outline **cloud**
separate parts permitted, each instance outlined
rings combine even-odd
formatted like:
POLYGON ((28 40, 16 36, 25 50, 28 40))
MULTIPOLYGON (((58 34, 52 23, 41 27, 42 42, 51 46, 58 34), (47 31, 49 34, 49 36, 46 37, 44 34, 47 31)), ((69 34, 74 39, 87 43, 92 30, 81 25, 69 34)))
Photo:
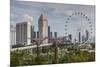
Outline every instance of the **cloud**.
POLYGON ((22 20, 24 21, 33 22, 33 17, 28 14, 26 14, 24 15, 22 20))
MULTIPOLYGON (((77 12, 81 12, 88 16, 88 17, 92 20, 90 21, 94 23, 95 11, 95 6, 91 5, 93 6, 89 5, 82 5, 68 4, 64 4, 50 3, 36 2, 26 1, 28 2, 24 1, 20 1, 12 2, 15 0, 12 0, 11 5, 11 22, 15 24, 15 23, 25 21, 33 21, 35 26, 38 25, 38 19, 41 13, 42 13, 48 17, 48 24, 53 27, 51 27, 52 29, 50 30, 54 31, 54 30, 58 32, 65 32, 63 31, 64 29, 64 24, 67 20, 67 17, 71 15, 72 13, 77 12), (57 24, 56 28, 55 26, 54 23, 55 24, 57 24)), ((71 19, 72 26, 69 28, 74 27, 78 27, 79 24, 76 24, 76 22, 82 21, 78 19, 80 17, 78 16, 79 17, 74 16, 76 17, 72 16, 74 17, 71 19)))

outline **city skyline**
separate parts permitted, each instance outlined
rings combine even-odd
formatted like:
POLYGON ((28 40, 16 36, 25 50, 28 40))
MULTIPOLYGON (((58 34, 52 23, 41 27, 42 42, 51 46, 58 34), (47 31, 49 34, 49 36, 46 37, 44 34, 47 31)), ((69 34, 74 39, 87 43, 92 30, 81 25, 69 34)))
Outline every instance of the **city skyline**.
POLYGON ((71 63, 90 62, 94 62, 95 60, 95 37, 95 5, 69 4, 53 3, 41 2, 23 1, 15 0, 11 0, 10 3, 10 66, 24 66, 37 65, 54 64, 71 63))
MULTIPOLYGON (((93 30, 95 30, 95 6, 91 5, 81 5, 67 4, 63 4, 47 3, 33 2, 17 1, 13 0, 13 1, 11 0, 11 24, 16 25, 14 24, 19 23, 23 21, 27 21, 27 18, 31 20, 32 21, 32 25, 34 25, 35 29, 35 31, 38 31, 38 19, 41 14, 45 14, 43 15, 47 16, 48 22, 48 26, 52 27, 51 28, 52 33, 53 32, 57 31, 55 32, 58 32, 58 36, 63 36, 65 33, 64 27, 65 25, 66 20, 67 22, 67 17, 71 15, 72 13, 77 12, 82 12, 86 15, 88 16, 91 21, 93 25, 93 30)), ((84 19, 77 19, 81 17, 80 16, 76 17, 78 16, 74 17, 73 16, 72 21, 71 19, 68 29, 71 31, 67 31, 70 33, 75 35, 75 34, 72 29, 73 28, 80 26, 78 25, 83 25, 79 22, 87 22, 86 23, 83 23, 86 25, 87 23, 88 22, 83 18, 84 19), (76 22, 78 23, 73 23, 76 22)), ((88 27, 84 26, 85 27, 88 29, 88 27)), ((94 35, 95 35, 94 31, 93 34, 94 35)))

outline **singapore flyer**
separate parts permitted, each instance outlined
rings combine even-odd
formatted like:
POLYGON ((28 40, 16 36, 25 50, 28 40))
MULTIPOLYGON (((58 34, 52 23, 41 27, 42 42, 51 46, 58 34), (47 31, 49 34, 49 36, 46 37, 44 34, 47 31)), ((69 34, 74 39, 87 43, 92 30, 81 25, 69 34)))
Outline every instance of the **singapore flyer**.
POLYGON ((65 19, 68 19, 66 20, 65 29, 65 35, 68 36, 69 34, 73 36, 72 42, 73 41, 75 41, 83 43, 84 42, 93 42, 93 31, 94 31, 93 27, 93 23, 89 17, 85 14, 81 12, 75 12, 73 13, 65 19))

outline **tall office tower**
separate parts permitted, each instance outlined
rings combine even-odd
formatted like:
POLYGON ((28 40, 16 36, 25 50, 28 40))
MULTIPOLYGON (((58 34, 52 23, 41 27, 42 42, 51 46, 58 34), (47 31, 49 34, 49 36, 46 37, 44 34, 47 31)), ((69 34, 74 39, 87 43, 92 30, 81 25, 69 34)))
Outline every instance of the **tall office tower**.
POLYGON ((54 32, 54 38, 57 38, 57 32, 54 32))
POLYGON ((86 32, 86 42, 89 38, 89 33, 87 29, 86 32))
POLYGON ((21 23, 16 23, 16 44, 20 44, 29 45, 31 44, 31 22, 23 22, 21 23))
POLYGON ((33 35, 33 39, 36 38, 36 32, 34 30, 33 35))
POLYGON ((53 43, 52 42, 51 38, 53 37, 52 34, 52 32, 50 32, 50 38, 49 43, 53 43))
POLYGON ((16 30, 14 26, 12 25, 10 25, 10 44, 11 46, 16 44, 16 30))
POLYGON ((39 32, 37 32, 37 38, 39 38, 39 32))
POLYGON ((48 36, 50 39, 50 26, 48 26, 48 36))
MULTIPOLYGON (((48 38, 50 38, 50 26, 48 26, 48 38)), ((48 39, 48 43, 50 43, 50 39, 48 39)))
POLYGON ((80 31, 78 36, 79 38, 79 44, 81 41, 81 32, 80 31))
POLYGON ((68 37, 71 42, 72 40, 72 35, 70 34, 69 33, 68 37))
POLYGON ((34 26, 31 25, 31 44, 34 36, 34 26))
MULTIPOLYGON (((47 17, 42 14, 41 15, 39 18, 38 24, 39 32, 39 38, 43 38, 48 37, 48 22, 47 17)), ((48 39, 47 39, 42 42, 44 44, 48 43, 48 39)))
POLYGON ((85 38, 83 34, 82 39, 83 44, 85 42, 85 38))
POLYGON ((50 32, 50 38, 54 37, 52 36, 52 32, 50 32))

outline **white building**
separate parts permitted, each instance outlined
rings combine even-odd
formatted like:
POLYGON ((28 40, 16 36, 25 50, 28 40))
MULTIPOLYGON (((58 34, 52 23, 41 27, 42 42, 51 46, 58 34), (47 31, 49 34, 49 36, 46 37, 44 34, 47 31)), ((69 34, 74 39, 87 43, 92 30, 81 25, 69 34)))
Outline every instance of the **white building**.
POLYGON ((16 23, 16 44, 20 44, 29 45, 31 44, 31 22, 23 22, 21 23, 16 23))
POLYGON ((10 44, 11 46, 16 44, 16 30, 14 26, 12 25, 10 25, 10 44))
MULTIPOLYGON (((41 15, 39 18, 38 22, 39 34, 39 38, 43 38, 48 37, 48 22, 47 17, 42 14, 41 15)), ((42 42, 44 44, 48 43, 48 39, 47 39, 42 42)))

